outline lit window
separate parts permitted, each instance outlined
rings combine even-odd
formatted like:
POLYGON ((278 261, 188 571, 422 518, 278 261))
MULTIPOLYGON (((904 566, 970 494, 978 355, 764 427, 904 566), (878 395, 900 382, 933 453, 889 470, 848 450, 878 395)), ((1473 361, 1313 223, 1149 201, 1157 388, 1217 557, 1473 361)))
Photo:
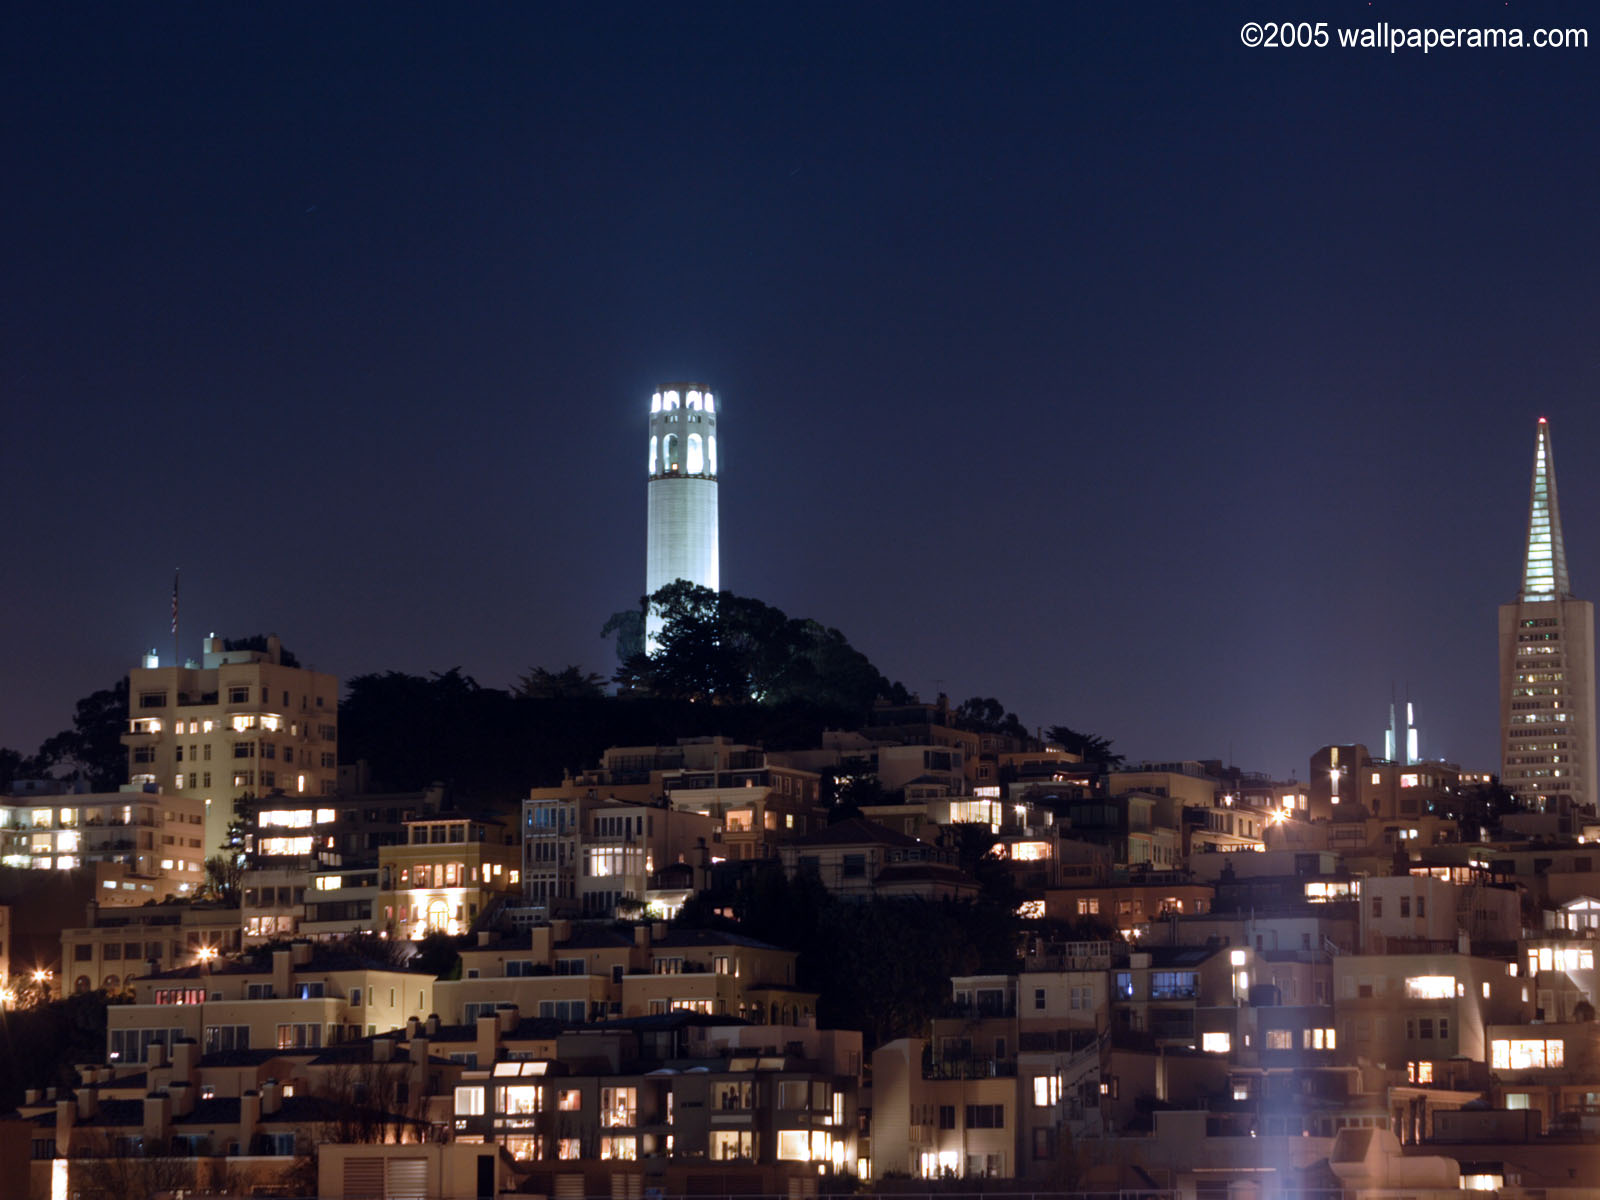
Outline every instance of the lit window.
POLYGON ((706 392, 703 398, 704 410, 708 413, 712 413, 715 411, 714 406, 714 402, 712 393, 706 392))
POLYGON ((1201 1049, 1207 1053, 1214 1053, 1225 1054, 1231 1052, 1231 1035, 1226 1032, 1204 1032, 1202 1036, 1201 1049))
MULTIPOLYGON (((706 439, 707 451, 707 474, 716 475, 718 470, 717 459, 717 449, 716 438, 714 434, 708 434, 706 439)), ((707 399, 709 408, 709 395, 707 399)))
POLYGON ((704 472, 704 466, 703 445, 701 436, 696 433, 690 433, 687 439, 687 456, 686 469, 689 474, 700 474, 704 472))
POLYGON ((650 437, 649 473, 653 475, 657 473, 658 438, 655 434, 650 437))
POLYGON ((651 412, 654 413, 660 412, 662 407, 662 395, 658 392, 653 394, 651 404, 651 412))
POLYGON ((1409 999, 1440 999, 1453 997, 1456 993, 1456 979, 1452 976, 1421 976, 1406 978, 1406 993, 1409 999))

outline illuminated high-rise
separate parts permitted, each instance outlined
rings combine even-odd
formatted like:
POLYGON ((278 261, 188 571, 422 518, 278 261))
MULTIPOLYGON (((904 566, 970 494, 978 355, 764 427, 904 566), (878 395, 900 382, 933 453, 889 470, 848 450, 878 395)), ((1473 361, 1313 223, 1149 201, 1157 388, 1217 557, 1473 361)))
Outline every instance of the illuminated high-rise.
POLYGON ((1499 608, 1500 704, 1502 739, 1502 782, 1529 809, 1564 813, 1577 809, 1594 810, 1596 802, 1594 642, 1593 604, 1575 598, 1571 590, 1560 519, 1549 423, 1539 418, 1522 581, 1517 599, 1499 608))
MULTIPOLYGON (((649 427, 648 519, 646 595, 681 579, 715 591, 719 591, 718 488, 719 460, 716 403, 710 390, 697 383, 675 383, 662 386, 652 394, 649 427)), ((646 618, 646 650, 653 650, 662 622, 652 611, 646 618)))

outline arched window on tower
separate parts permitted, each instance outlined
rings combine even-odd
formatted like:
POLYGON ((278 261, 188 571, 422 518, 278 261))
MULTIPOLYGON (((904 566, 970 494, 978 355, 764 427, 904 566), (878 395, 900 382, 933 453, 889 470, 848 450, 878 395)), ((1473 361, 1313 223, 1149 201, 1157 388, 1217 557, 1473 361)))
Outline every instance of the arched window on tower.
POLYGON ((716 438, 714 434, 709 434, 706 439, 707 455, 707 473, 713 476, 717 475, 717 455, 716 438))
POLYGON ((712 392, 706 392, 703 397, 704 411, 708 413, 713 413, 715 412, 712 392))
POLYGON ((650 441, 649 472, 653 477, 657 472, 658 437, 652 434, 650 441))
POLYGON ((686 469, 688 474, 700 474, 704 472, 705 466, 703 457, 702 440, 700 434, 692 433, 687 438, 687 462, 686 469))
POLYGON ((660 412, 662 407, 662 397, 661 393, 657 392, 652 395, 651 412, 656 413, 660 412))
POLYGON ((701 407, 701 392, 697 390, 689 390, 686 394, 686 405, 688 409, 695 411, 700 411, 701 407))
POLYGON ((663 457, 661 467, 661 473, 669 473, 679 469, 678 454, 678 435, 669 433, 663 441, 663 457))
POLYGON ((675 390, 669 390, 664 393, 663 402, 664 411, 673 411, 679 409, 679 393, 675 390))

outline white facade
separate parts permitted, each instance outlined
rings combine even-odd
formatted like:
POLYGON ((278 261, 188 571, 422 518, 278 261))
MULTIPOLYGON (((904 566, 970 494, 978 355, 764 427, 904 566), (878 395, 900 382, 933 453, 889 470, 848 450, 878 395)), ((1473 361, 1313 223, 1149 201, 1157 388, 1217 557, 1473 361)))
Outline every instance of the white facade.
POLYGON ((1502 734, 1502 782, 1528 809, 1567 813, 1576 807, 1593 813, 1596 805, 1594 639, 1593 604, 1573 597, 1569 580, 1559 510, 1549 424, 1539 419, 1522 587, 1516 600, 1499 608, 1500 708, 1502 734))
POLYGON ((269 636, 266 650, 225 650, 222 638, 206 637, 202 661, 164 667, 152 662, 129 672, 129 731, 121 738, 129 753, 129 779, 135 785, 159 785, 167 795, 203 800, 204 832, 203 859, 220 852, 237 799, 280 791, 298 798, 333 794, 337 789, 337 720, 338 682, 333 676, 284 664, 281 643, 269 636))
MULTIPOLYGON (((668 383, 653 393, 649 425, 647 566, 646 595, 650 595, 679 579, 716 591, 720 590, 718 528, 718 480, 720 465, 716 404, 714 394, 699 383, 668 383)), ((661 623, 652 611, 646 620, 646 650, 653 651, 661 623)))

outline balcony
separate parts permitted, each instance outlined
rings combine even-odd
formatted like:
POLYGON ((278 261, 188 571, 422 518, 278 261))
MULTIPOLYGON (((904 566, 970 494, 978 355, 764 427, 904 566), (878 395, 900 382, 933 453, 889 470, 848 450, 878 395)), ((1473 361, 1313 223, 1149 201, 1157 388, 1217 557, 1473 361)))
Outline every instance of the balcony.
POLYGON ((935 1058, 930 1048, 925 1048, 923 1056, 922 1077, 926 1080, 973 1080, 995 1078, 1014 1078, 1018 1072, 1016 1058, 971 1057, 953 1058, 935 1058))
POLYGON ((1015 999, 1008 999, 1004 1001, 976 1003, 972 1002, 947 1002, 941 1005, 935 1015, 940 1018, 950 1018, 976 1020, 1014 1018, 1018 1014, 1015 999))

